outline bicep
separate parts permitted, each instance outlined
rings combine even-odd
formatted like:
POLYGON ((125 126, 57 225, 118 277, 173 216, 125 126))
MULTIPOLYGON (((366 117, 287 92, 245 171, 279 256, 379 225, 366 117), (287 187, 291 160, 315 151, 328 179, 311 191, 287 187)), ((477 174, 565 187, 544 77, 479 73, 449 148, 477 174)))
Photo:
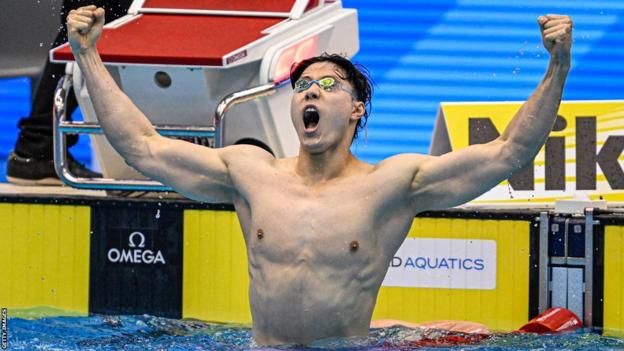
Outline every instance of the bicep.
POLYGON ((188 197, 202 202, 231 202, 235 191, 224 156, 229 150, 228 148, 216 149, 206 147, 180 140, 171 139, 157 135, 146 139, 147 155, 141 159, 135 160, 129 163, 145 175, 161 182, 188 197))
POLYGON ((479 196, 509 177, 514 170, 519 169, 521 165, 513 162, 504 142, 497 139, 489 143, 474 145, 439 156, 428 156, 421 161, 416 171, 412 184, 412 199, 423 210, 448 208, 462 204, 479 196))

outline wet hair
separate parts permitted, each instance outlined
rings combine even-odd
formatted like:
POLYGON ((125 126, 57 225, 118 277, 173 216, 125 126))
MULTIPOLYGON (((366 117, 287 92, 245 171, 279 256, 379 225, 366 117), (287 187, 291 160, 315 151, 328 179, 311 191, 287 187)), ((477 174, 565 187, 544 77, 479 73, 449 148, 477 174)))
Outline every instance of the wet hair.
POLYGON ((340 68, 339 77, 349 82, 353 88, 356 100, 364 103, 365 111, 362 117, 359 119, 355 129, 352 141, 356 139, 359 131, 363 130, 366 125, 372 106, 372 100, 373 87, 369 72, 363 65, 352 63, 349 59, 337 54, 331 54, 323 53, 322 55, 306 59, 302 61, 294 63, 291 68, 290 75, 291 86, 294 88, 295 83, 301 76, 306 68, 316 63, 327 62, 333 63, 340 68))

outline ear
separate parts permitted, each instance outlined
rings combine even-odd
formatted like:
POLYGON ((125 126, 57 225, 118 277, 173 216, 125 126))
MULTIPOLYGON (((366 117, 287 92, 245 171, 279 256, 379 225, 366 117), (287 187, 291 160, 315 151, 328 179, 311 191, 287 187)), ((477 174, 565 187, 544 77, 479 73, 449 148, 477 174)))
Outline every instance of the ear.
POLYGON ((364 103, 360 101, 354 101, 352 105, 352 112, 351 119, 354 120, 358 120, 363 116, 366 111, 364 103))

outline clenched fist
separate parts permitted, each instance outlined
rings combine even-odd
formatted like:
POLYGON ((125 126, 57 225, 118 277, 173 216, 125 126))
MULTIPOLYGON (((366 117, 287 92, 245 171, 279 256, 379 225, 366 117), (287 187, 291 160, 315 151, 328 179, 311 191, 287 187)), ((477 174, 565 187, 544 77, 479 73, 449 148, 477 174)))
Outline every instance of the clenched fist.
POLYGON ((105 12, 103 8, 99 8, 94 5, 88 5, 90 6, 81 7, 75 10, 70 11, 67 17, 67 25, 68 37, 70 45, 74 54, 85 51, 88 49, 95 47, 95 45, 100 36, 104 22, 104 16, 105 12))
POLYGON ((570 57, 570 52, 572 40, 572 33, 573 23, 569 16, 550 14, 548 15, 538 17, 538 22, 541 28, 542 40, 545 47, 551 55, 551 57, 560 63, 569 63, 570 57))

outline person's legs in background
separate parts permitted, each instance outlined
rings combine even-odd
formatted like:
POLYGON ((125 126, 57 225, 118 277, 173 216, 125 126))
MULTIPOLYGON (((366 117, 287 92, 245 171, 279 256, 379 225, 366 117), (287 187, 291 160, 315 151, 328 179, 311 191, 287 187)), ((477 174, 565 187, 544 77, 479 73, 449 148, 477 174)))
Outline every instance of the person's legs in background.
MULTIPOLYGON (((7 164, 7 180, 12 183, 24 185, 60 185, 61 183, 54 169, 53 156, 53 139, 52 112, 54 91, 59 80, 65 73, 65 65, 52 63, 47 60, 41 76, 32 103, 30 115, 21 119, 18 124, 20 131, 14 150, 9 156, 7 164)), ((104 7, 106 11, 106 21, 109 22, 126 14, 132 0, 116 0, 112 1, 96 0, 64 0, 61 12, 61 27, 53 45, 55 47, 67 41, 67 36, 65 23, 68 12, 79 7, 93 4, 104 7)), ((72 173, 79 177, 101 177, 101 174, 92 171, 76 161, 68 152, 69 168, 72 173)), ((67 109, 68 116, 76 109, 77 103, 73 93, 70 93, 67 109)), ((78 135, 67 135, 67 146, 71 147, 77 143, 78 135)))

